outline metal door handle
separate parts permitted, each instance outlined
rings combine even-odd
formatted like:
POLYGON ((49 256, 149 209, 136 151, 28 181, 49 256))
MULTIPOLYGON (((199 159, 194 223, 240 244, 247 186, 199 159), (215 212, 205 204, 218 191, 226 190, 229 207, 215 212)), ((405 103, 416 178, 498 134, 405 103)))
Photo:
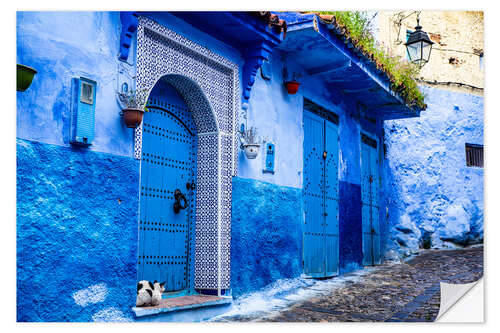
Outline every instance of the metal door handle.
POLYGON ((177 214, 179 213, 181 209, 183 209, 187 208, 188 203, 186 198, 182 192, 178 189, 177 188, 174 192, 174 196, 175 200, 173 207, 175 213, 177 214), (181 201, 183 201, 183 203, 181 206, 181 201))

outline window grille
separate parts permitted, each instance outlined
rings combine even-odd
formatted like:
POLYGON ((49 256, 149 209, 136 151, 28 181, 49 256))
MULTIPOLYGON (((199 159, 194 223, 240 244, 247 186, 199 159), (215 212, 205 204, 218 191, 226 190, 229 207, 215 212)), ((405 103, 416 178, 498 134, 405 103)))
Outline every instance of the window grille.
POLYGON ((472 144, 466 143, 465 146, 466 158, 466 162, 467 166, 472 167, 483 167, 484 161, 483 145, 472 144))

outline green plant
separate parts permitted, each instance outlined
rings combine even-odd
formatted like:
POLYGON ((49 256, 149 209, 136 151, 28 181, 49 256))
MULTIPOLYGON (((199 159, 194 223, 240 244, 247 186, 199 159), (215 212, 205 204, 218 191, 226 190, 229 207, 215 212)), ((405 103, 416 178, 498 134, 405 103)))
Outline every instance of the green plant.
POLYGON ((386 74, 391 84, 390 88, 402 97, 406 104, 411 108, 425 109, 426 105, 424 101, 425 96, 418 87, 415 79, 420 70, 418 66, 399 56, 392 55, 388 52, 381 49, 377 44, 373 35, 369 29, 369 21, 365 12, 351 11, 322 11, 313 13, 320 15, 321 19, 335 26, 337 30, 349 40, 363 55, 371 60, 376 66, 380 70, 386 74))
POLYGON ((240 132, 240 136, 244 144, 257 144, 257 130, 253 127, 249 128, 249 129, 242 132, 240 132))
POLYGON ((143 92, 145 94, 140 94, 135 90, 131 89, 125 93, 120 92, 118 93, 118 97, 120 101, 124 106, 124 108, 145 110, 144 109, 147 101, 145 97, 143 96, 146 96, 147 89, 144 89, 143 92))

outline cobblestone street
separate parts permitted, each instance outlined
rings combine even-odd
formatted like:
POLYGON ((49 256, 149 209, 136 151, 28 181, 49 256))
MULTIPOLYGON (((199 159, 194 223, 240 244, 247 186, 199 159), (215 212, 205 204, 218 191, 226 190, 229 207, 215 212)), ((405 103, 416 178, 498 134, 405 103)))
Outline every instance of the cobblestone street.
POLYGON ((458 283, 468 283, 478 280, 483 274, 483 247, 473 247, 468 249, 450 250, 424 250, 417 256, 401 264, 385 263, 367 274, 357 281, 349 281, 342 287, 322 295, 298 302, 281 311, 266 314, 261 312, 256 318, 249 315, 241 316, 235 315, 218 319, 218 321, 318 322, 403 321, 434 321, 439 311, 440 297, 440 287, 439 282, 458 283))

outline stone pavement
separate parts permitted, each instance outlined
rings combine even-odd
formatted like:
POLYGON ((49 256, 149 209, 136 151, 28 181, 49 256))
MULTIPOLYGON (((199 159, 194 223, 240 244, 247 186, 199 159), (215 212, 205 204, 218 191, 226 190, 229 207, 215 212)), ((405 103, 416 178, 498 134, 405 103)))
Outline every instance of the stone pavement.
POLYGON ((261 315, 256 319, 250 316, 226 318, 220 321, 318 322, 332 322, 373 321, 377 322, 390 321, 433 321, 439 312, 440 296, 440 289, 439 282, 458 283, 468 283, 478 280, 483 274, 483 246, 454 250, 424 250, 417 256, 403 263, 385 263, 366 275, 356 282, 351 281, 343 287, 292 305, 280 312, 261 315))

